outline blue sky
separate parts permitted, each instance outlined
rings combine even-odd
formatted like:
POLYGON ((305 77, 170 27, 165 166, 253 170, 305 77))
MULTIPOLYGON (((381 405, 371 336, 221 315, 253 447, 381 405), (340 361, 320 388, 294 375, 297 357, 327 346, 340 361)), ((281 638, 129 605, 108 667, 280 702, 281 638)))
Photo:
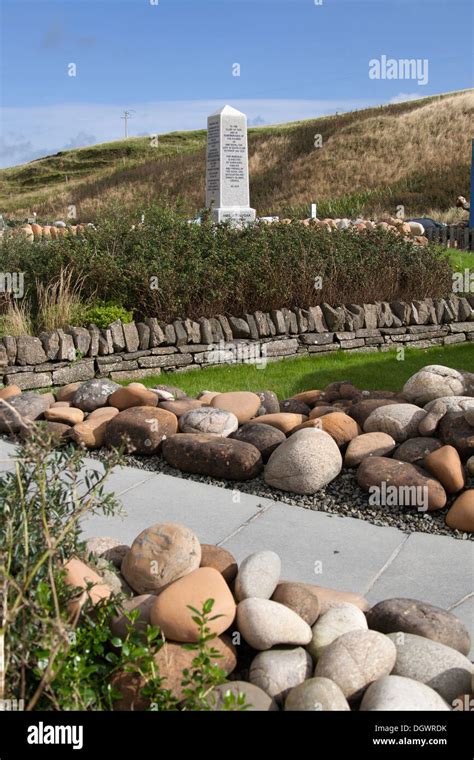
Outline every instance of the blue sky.
POLYGON ((472 87, 472 0, 321 0, 257 0, 2 0, 2 120, 0 140, 0 166, 15 165, 58 150, 121 138, 124 124, 120 117, 124 109, 134 110, 128 133, 138 135, 206 127, 206 116, 228 102, 248 114, 250 124, 274 123, 472 87), (384 55, 395 60, 413 58, 428 61, 428 82, 424 85, 413 79, 370 79, 368 62, 384 55), (76 77, 68 76, 68 64, 76 65, 76 77), (234 76, 234 64, 240 64, 240 76, 234 76))

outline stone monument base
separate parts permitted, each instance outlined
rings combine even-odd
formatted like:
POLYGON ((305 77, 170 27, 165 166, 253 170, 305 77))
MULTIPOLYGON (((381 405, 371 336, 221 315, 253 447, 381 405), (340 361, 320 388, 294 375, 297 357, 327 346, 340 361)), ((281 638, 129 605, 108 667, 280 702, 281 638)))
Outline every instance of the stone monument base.
POLYGON ((213 221, 217 223, 228 222, 235 224, 248 224, 254 222, 256 219, 256 210, 248 207, 221 207, 219 208, 212 209, 211 216, 213 221))

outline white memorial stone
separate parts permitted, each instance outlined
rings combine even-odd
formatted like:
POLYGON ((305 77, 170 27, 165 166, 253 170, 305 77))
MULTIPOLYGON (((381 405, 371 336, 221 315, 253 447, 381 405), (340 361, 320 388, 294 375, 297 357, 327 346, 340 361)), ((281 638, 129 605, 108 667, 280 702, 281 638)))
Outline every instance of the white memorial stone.
POLYGON ((245 114, 227 105, 208 117, 206 195, 206 206, 211 209, 211 214, 214 221, 219 222, 230 221, 239 225, 255 221, 256 211, 250 207, 248 161, 247 122, 245 114))

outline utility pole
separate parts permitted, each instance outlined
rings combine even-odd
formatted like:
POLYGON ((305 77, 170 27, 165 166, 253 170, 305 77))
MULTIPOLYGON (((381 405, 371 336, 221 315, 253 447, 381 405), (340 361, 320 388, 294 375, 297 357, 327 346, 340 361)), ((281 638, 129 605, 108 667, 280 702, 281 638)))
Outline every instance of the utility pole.
POLYGON ((132 111, 124 110, 124 116, 120 117, 124 120, 125 132, 125 139, 128 138, 128 119, 133 118, 131 115, 134 111, 132 111))

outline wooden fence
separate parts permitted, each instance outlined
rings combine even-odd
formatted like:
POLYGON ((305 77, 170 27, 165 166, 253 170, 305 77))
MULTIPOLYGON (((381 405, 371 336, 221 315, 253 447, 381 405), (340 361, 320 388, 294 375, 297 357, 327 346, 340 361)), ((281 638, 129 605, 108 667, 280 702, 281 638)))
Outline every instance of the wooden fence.
POLYGON ((474 228, 462 227, 455 225, 442 228, 429 228, 425 230, 425 236, 431 241, 446 247, 455 248, 462 250, 470 251, 474 251, 474 228))

